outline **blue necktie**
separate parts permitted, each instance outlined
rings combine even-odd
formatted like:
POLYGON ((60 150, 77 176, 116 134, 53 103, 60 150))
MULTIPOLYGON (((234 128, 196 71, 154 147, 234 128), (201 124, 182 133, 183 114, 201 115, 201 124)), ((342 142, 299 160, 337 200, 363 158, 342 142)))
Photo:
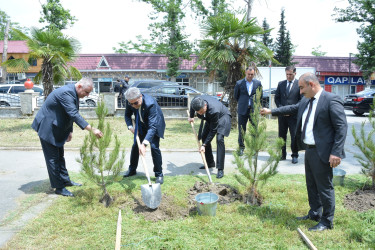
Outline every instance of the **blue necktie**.
POLYGON ((138 131, 138 126, 139 116, 139 112, 140 111, 136 110, 135 115, 135 126, 134 139, 134 143, 137 144, 136 138, 138 131))

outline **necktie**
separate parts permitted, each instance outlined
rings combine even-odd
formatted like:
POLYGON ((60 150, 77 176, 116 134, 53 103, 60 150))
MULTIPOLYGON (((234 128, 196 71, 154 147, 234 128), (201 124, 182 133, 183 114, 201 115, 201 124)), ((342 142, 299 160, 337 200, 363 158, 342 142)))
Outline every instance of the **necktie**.
POLYGON ((140 111, 136 110, 135 115, 135 126, 134 139, 134 143, 137 144, 136 137, 138 132, 139 120, 139 112, 140 111))
POLYGON ((307 115, 305 121, 305 123, 304 123, 301 137, 302 141, 304 140, 306 131, 307 124, 309 120, 310 114, 311 114, 313 101, 315 100, 315 98, 311 98, 309 101, 309 107, 307 115))
POLYGON ((291 82, 287 82, 287 85, 286 94, 289 95, 290 88, 291 82))

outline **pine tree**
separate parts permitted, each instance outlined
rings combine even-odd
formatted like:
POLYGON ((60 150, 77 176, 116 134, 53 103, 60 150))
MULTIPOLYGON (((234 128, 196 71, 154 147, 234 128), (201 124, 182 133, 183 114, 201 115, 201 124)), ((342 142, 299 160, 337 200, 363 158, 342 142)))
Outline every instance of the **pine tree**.
POLYGON ((108 112, 107 108, 105 106, 104 102, 99 102, 96 111, 99 122, 97 128, 102 131, 105 131, 103 136, 100 140, 92 133, 91 133, 85 137, 82 147, 80 149, 80 159, 76 159, 82 166, 81 173, 93 182, 102 188, 103 194, 100 200, 106 207, 110 206, 114 199, 110 196, 106 187, 113 182, 121 180, 120 172, 123 170, 123 166, 125 162, 125 151, 123 150, 120 157, 120 152, 121 144, 119 139, 114 134, 115 141, 115 145, 113 150, 107 154, 107 150, 112 140, 112 131, 109 122, 105 123, 105 118, 108 112))
POLYGON ((265 184, 269 178, 277 174, 277 167, 282 155, 281 149, 285 142, 282 138, 277 138, 273 145, 269 145, 267 141, 266 126, 267 128, 266 118, 260 115, 261 102, 259 90, 257 90, 256 99, 254 103, 254 111, 251 115, 252 123, 249 121, 247 130, 244 134, 244 142, 246 147, 243 156, 239 156, 239 150, 234 152, 235 162, 242 176, 238 175, 235 176, 238 182, 246 187, 244 198, 244 202, 251 205, 261 205, 262 197, 258 190, 259 184, 265 184), (264 162, 262 166, 258 166, 258 156, 260 151, 265 149, 266 148, 270 156, 266 162, 264 162), (248 163, 245 166, 245 161, 248 163))
POLYGON ((278 38, 276 39, 275 52, 275 58, 280 64, 280 66, 288 66, 293 64, 292 61, 293 44, 292 44, 289 31, 286 28, 285 17, 284 13, 286 12, 283 8, 281 12, 280 28, 278 34, 278 38))
MULTIPOLYGON (((261 35, 263 44, 268 48, 271 50, 273 50, 274 45, 273 42, 273 38, 271 38, 271 34, 270 32, 271 30, 269 25, 267 22, 266 18, 265 17, 262 23, 262 27, 264 31, 268 31, 261 35)), ((259 63, 259 66, 264 66, 268 67, 270 63, 270 61, 268 60, 264 60, 259 63)))
POLYGON ((372 129, 366 136, 364 127, 366 123, 366 120, 361 124, 361 128, 358 134, 353 124, 352 129, 352 133, 355 141, 354 143, 360 150, 363 154, 355 154, 354 157, 358 159, 358 160, 362 166, 362 173, 366 176, 372 178, 372 189, 375 189, 375 139, 374 141, 375 135, 375 120, 374 116, 375 110, 375 97, 369 114, 369 122, 372 129))

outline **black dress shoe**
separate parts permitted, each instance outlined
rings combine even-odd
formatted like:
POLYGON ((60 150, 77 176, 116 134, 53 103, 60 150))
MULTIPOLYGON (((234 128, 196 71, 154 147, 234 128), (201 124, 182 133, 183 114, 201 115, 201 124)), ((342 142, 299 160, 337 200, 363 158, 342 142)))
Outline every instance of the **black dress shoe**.
POLYGON ((65 184, 66 188, 68 186, 82 186, 82 184, 71 181, 70 182, 65 184))
POLYGON ((297 220, 313 220, 319 222, 320 220, 320 218, 310 218, 310 216, 308 215, 300 217, 296 217, 297 220))
POLYGON ((216 178, 219 178, 217 179, 222 178, 224 177, 224 171, 222 170, 218 170, 216 178))
POLYGON ((324 223, 319 222, 318 224, 313 227, 312 227, 307 230, 312 231, 323 231, 328 229, 332 229, 333 227, 332 225, 328 226, 323 224, 324 223))
POLYGON ((56 194, 64 196, 73 197, 74 197, 74 194, 69 191, 65 188, 56 188, 55 193, 56 194))
POLYGON ((242 156, 244 152, 244 148, 241 148, 239 151, 239 156, 242 156))
MULTIPOLYGON (((213 164, 208 164, 208 168, 214 168, 215 166, 215 164, 211 165, 213 164)), ((199 169, 205 169, 205 168, 204 164, 203 166, 199 167, 199 169)))
POLYGON ((159 176, 161 177, 156 177, 156 179, 155 183, 158 183, 163 184, 164 183, 163 178, 163 176, 159 176))
POLYGON ((297 164, 298 162, 298 158, 296 157, 292 157, 292 164, 297 164))
POLYGON ((136 173, 136 170, 129 170, 122 176, 124 177, 128 177, 136 175, 137 171, 136 173))

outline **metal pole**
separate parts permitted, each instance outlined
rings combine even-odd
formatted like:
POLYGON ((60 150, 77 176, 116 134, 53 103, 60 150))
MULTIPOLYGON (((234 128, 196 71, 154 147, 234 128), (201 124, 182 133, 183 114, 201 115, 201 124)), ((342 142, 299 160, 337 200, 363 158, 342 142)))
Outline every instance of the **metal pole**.
POLYGON ((350 91, 351 93, 350 89, 351 91, 351 53, 349 53, 349 94, 351 94, 350 91))
MULTIPOLYGON (((270 59, 269 61, 269 107, 267 108, 271 109, 271 99, 272 101, 271 96, 271 71, 272 63, 270 59)), ((271 119, 271 115, 270 114, 268 118, 271 119)))

